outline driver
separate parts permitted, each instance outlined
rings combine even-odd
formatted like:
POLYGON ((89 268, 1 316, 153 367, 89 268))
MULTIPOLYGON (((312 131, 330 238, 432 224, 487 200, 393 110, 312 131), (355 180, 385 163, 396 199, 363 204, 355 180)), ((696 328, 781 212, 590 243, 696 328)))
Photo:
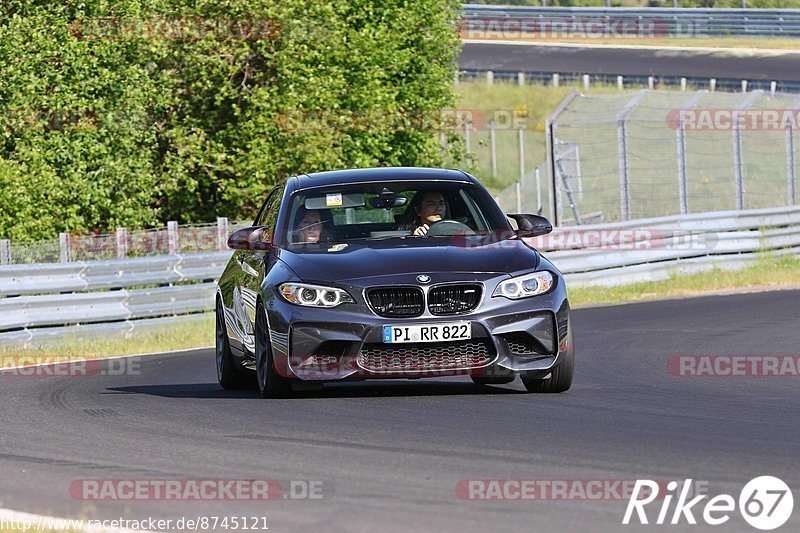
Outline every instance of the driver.
POLYGON ((411 229, 414 236, 423 236, 427 234, 431 224, 438 222, 444 219, 446 211, 446 207, 444 197, 442 193, 437 191, 426 191, 416 195, 411 204, 410 208, 414 209, 416 216, 414 220, 399 229, 411 229))

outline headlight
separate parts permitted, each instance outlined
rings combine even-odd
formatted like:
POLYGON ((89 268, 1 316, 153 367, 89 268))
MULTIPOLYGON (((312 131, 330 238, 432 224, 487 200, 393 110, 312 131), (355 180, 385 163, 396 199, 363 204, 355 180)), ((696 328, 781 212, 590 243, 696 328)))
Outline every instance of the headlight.
POLYGON ((547 271, 533 273, 515 277, 501 282, 493 293, 493 296, 500 296, 512 299, 518 299, 543 294, 549 291, 553 285, 553 275, 547 271))
POLYGON ((342 303, 354 303, 353 299, 346 291, 337 288, 298 283, 285 283, 279 286, 279 293, 283 299, 290 303, 303 306, 332 308, 337 306, 342 303))

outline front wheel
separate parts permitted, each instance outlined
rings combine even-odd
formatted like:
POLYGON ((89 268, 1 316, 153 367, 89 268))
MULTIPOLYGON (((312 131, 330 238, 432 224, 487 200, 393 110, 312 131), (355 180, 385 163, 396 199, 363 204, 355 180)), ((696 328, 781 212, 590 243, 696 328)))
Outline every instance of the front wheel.
POLYGON ((252 381, 252 375, 246 373, 238 367, 233 358, 230 348, 224 316, 224 312, 220 303, 216 305, 215 344, 216 371, 219 384, 223 389, 232 390, 250 388, 252 381))
POLYGON ((567 349, 562 360, 559 365, 550 372, 548 376, 543 379, 539 377, 541 372, 533 373, 529 374, 521 373, 521 378, 525 387, 528 392, 542 393, 559 393, 564 392, 571 388, 574 371, 574 348, 572 342, 571 327, 568 336, 568 342, 567 349))
POLYGON ((255 339, 255 351, 258 387, 259 393, 263 398, 277 398, 289 396, 292 390, 290 382, 276 373, 274 366, 274 361, 269 338, 266 313, 263 307, 259 304, 256 310, 255 339))

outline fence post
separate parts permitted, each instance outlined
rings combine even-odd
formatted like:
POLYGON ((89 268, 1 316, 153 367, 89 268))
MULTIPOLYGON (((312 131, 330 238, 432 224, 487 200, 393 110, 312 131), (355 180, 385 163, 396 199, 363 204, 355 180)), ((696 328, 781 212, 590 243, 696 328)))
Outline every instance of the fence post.
POLYGON ((584 74, 583 77, 583 85, 585 90, 588 90, 590 87, 590 77, 588 74, 584 74))
POLYGON ((494 74, 492 70, 486 72, 486 80, 488 85, 493 85, 494 78, 494 74))
POLYGON ((516 205, 517 213, 522 213, 522 207, 521 186, 521 182, 517 181, 515 185, 516 201, 516 205))
POLYGON ((228 225, 228 217, 217 217, 217 231, 218 247, 219 251, 227 251, 227 247, 228 233, 229 232, 228 225))
POLYGON ((654 90, 654 76, 649 76, 648 79, 648 88, 652 90, 653 88, 654 90))
POLYGON ((679 204, 681 214, 687 214, 689 210, 688 202, 687 153, 684 109, 688 110, 694 108, 706 92, 701 90, 695 94, 680 111, 677 132, 677 155, 679 186, 679 204))
POLYGON ((740 117, 742 112, 749 108, 753 101, 764 92, 760 90, 756 90, 751 92, 737 108, 734 114, 733 121, 733 156, 734 170, 736 182, 736 204, 738 210, 745 210, 745 205, 744 196, 745 192, 744 179, 744 167, 742 153, 742 144, 740 126, 740 117))
POLYGON ((495 128, 494 119, 489 121, 490 129, 490 140, 491 162, 491 174, 493 178, 496 177, 497 173, 496 147, 495 128))
POLYGON ((539 167, 536 167, 535 171, 535 175, 537 194, 537 208, 541 213, 542 207, 541 181, 540 171, 539 167))
POLYGON ((796 199, 796 180, 795 169, 794 146, 794 137, 792 125, 788 124, 786 130, 786 163, 788 186, 788 193, 789 205, 795 205, 796 199))
POLYGON ((518 132, 519 158, 520 182, 524 180, 525 173, 524 150, 524 131, 522 127, 518 127, 518 132))
POLYGON ((686 91, 687 87, 687 78, 683 77, 681 77, 680 82, 681 91, 686 91))
POLYGON ((623 76, 617 76, 617 86, 618 90, 622 91, 624 88, 624 81, 623 76))
POLYGON ((560 82, 560 78, 559 73, 553 73, 552 78, 552 85, 555 87, 559 87, 560 82))
POLYGON ((465 144, 466 154, 470 154, 471 152, 470 128, 470 124, 469 122, 465 120, 464 127, 465 144))
POLYGON ((116 230, 116 253, 117 259, 126 259, 128 252, 128 238, 127 229, 123 227, 117 227, 116 230))
POLYGON ((687 163, 686 150, 685 129, 683 111, 680 114, 677 132, 677 145, 679 188, 679 192, 680 214, 688 214, 688 198, 687 175, 687 163))
POLYGON ((167 226, 168 245, 168 249, 170 254, 179 254, 179 242, 178 225, 177 221, 168 221, 167 226))
POLYGON ((716 78, 711 78, 709 81, 709 87, 711 92, 713 92, 716 90, 716 86, 717 82, 716 78))
POLYGON ((0 239, 0 265, 7 265, 11 264, 11 247, 9 239, 0 239))
POLYGON ((771 96, 774 96, 776 92, 777 88, 777 82, 775 81, 771 81, 770 84, 770 92, 771 96))
POLYGON ((72 255, 70 234, 62 231, 59 235, 60 262, 72 262, 72 255))
POLYGON ((519 87, 520 86, 524 86, 525 84, 525 73, 523 72, 518 72, 517 77, 519 87))
POLYGON ((617 137, 620 183, 620 211, 621 219, 625 221, 630 219, 630 187, 627 151, 627 127, 626 122, 628 114, 633 110, 649 91, 647 90, 641 90, 629 101, 617 115, 617 137))
POLYGON ((620 209, 621 219, 625 221, 630 219, 630 187, 628 171, 627 152, 627 131, 625 118, 617 120, 617 137, 619 166, 620 184, 620 209))

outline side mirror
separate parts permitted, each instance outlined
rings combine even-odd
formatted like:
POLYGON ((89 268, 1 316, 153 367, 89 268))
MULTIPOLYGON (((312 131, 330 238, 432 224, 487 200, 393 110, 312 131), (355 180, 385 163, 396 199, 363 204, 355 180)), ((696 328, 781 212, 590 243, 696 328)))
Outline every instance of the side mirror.
POLYGON ((254 226, 238 230, 231 234, 227 243, 229 248, 236 250, 269 251, 272 249, 271 237, 269 233, 269 228, 264 226, 254 226))
POLYGON ((518 228, 515 233, 521 238, 534 237, 551 233, 553 231, 553 227, 549 220, 539 215, 529 214, 508 214, 507 217, 514 219, 517 223, 518 228))

